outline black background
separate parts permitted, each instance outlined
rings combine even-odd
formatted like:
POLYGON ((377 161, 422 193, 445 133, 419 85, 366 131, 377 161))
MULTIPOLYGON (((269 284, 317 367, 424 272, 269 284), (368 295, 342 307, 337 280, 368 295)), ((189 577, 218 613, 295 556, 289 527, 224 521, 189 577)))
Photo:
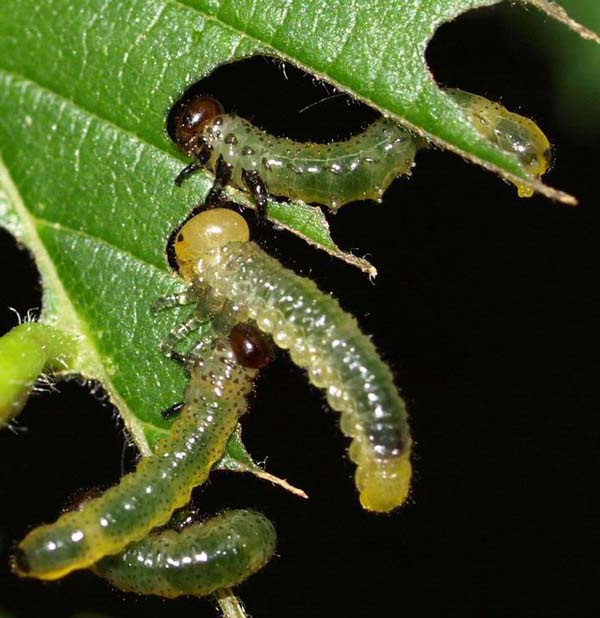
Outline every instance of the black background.
MULTIPOLYGON (((412 179, 398 179, 386 194, 383 207, 368 202, 347 206, 329 220, 340 246, 369 256, 381 272, 374 286, 362 274, 271 228, 256 231, 262 246, 333 293, 375 339, 409 402, 415 441, 415 475, 411 503, 390 516, 374 516, 360 510, 352 480, 353 466, 343 455, 347 443, 320 395, 283 354, 262 376, 251 414, 244 420, 245 442, 257 459, 268 458, 268 469, 305 489, 311 497, 306 502, 253 478, 220 472, 196 497, 209 514, 226 507, 254 507, 272 517, 279 534, 278 555, 268 567, 237 589, 256 618, 323 615, 348 618, 372 616, 591 616, 593 605, 585 581, 597 575, 598 421, 594 335, 598 315, 597 290, 597 134, 575 134, 554 112, 555 96, 550 61, 527 36, 514 33, 503 19, 504 11, 494 10, 466 17, 441 29, 429 49, 428 60, 439 82, 483 94, 538 120, 557 150, 557 167, 546 181, 580 197, 579 209, 557 205, 541 197, 519 200, 513 187, 450 154, 435 150, 419 153, 412 179)), ((123 439, 110 406, 76 382, 56 385, 58 392, 33 396, 18 424, 27 431, 0 434, 0 606, 19 618, 93 611, 117 618, 215 614, 210 601, 148 599, 120 593, 85 571, 51 584, 17 580, 7 568, 11 544, 37 523, 53 520, 68 495, 82 487, 115 482, 121 474, 123 439)), ((304 139, 336 138, 362 127, 372 114, 338 97, 298 114, 298 110, 332 92, 294 70, 261 58, 220 71, 202 85, 226 105, 274 132, 304 139)), ((41 304, 35 268, 7 234, 0 231, 0 262, 2 266, 1 333, 17 323, 9 305, 22 313, 41 304)), ((123 461, 130 466, 135 454, 125 447, 123 461)))

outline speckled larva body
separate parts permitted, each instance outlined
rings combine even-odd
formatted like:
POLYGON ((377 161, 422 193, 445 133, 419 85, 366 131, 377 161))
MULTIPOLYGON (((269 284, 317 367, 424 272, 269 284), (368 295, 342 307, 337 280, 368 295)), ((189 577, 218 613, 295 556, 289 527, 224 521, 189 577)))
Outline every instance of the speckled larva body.
POLYGON ((285 138, 277 138, 256 127, 244 119, 232 114, 222 114, 205 132, 206 143, 211 149, 211 156, 206 166, 214 172, 220 155, 232 167, 231 183, 238 188, 246 189, 241 170, 256 170, 272 195, 322 204, 334 211, 352 201, 368 199, 380 201, 384 192, 397 176, 411 173, 416 149, 416 139, 406 130, 391 120, 380 118, 359 134, 347 140, 325 144, 295 141, 285 138))
POLYGON ((405 405, 394 384, 392 373, 379 356, 371 341, 360 330, 355 319, 341 309, 336 300, 320 291, 311 280, 296 275, 269 256, 243 234, 230 234, 235 240, 219 246, 211 243, 206 230, 213 234, 222 221, 236 221, 243 218, 231 211, 215 209, 204 212, 188 221, 177 236, 175 250, 181 274, 191 282, 198 298, 202 298, 206 310, 219 314, 224 326, 251 319, 262 331, 272 335, 275 344, 289 351, 293 362, 307 370, 310 381, 325 392, 330 406, 341 414, 341 429, 353 439, 349 454, 357 465, 356 482, 362 505, 373 511, 388 511, 400 505, 407 497, 411 473, 410 456, 411 442, 405 405))
POLYGON ((65 513, 55 523, 36 528, 19 544, 15 553, 14 568, 19 575, 49 580, 59 578, 74 570, 88 567, 103 557, 119 552, 132 542, 142 539, 154 528, 167 522, 174 510, 186 504, 193 488, 205 481, 213 464, 222 456, 227 440, 247 407, 246 397, 252 388, 256 371, 238 364, 227 339, 218 339, 202 360, 198 360, 190 369, 190 381, 185 391, 183 408, 169 435, 158 442, 154 456, 142 458, 134 472, 123 477, 120 483, 100 496, 85 503, 81 510, 65 513))
POLYGON ((259 513, 248 510, 236 510, 226 512, 203 523, 195 523, 180 532, 169 530, 153 533, 141 540, 128 546, 122 553, 105 558, 92 567, 93 571, 120 589, 146 595, 152 594, 170 598, 185 595, 204 596, 217 590, 235 585, 263 567, 274 554, 276 537, 274 529, 268 519, 259 513))

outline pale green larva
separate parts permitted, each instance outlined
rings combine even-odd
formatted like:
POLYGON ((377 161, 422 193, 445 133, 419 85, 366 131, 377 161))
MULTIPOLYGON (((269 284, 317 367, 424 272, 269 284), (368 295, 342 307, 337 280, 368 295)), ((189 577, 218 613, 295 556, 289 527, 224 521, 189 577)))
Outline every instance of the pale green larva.
MULTIPOLYGON (((176 180, 178 185, 188 176, 204 166, 216 174, 215 186, 207 198, 207 205, 217 206, 221 190, 227 183, 251 192, 259 208, 264 214, 268 195, 319 203, 335 211, 345 204, 356 200, 371 199, 380 201, 384 192, 397 176, 410 174, 417 150, 426 145, 426 141, 414 135, 391 119, 381 117, 359 134, 344 141, 325 143, 299 142, 271 135, 235 114, 225 113, 219 102, 210 97, 196 95, 184 98, 175 105, 170 115, 171 122, 170 135, 182 152, 195 160, 179 174, 176 180)), ((548 168, 550 151, 548 140, 534 122, 482 97, 455 89, 446 89, 447 93, 460 105, 479 133, 504 151, 517 156, 526 171, 538 179, 548 168)), ((531 190, 518 183, 519 196, 530 196, 531 190)))
POLYGON ((250 241, 247 225, 239 214, 225 209, 211 209, 203 212, 187 221, 176 236, 174 247, 180 274, 193 285, 186 295, 185 301, 196 303, 198 314, 218 315, 218 326, 225 331, 233 325, 250 319, 262 331, 271 335, 276 345, 289 350, 292 361, 307 370, 310 381, 325 392, 330 406, 341 414, 341 429, 353 439, 349 455, 357 465, 356 482, 362 505, 369 510, 386 512, 402 504, 408 495, 411 473, 410 455, 411 442, 405 405, 394 384, 392 373, 381 359, 369 338, 361 332, 355 319, 341 309, 336 300, 319 290, 312 281, 294 274, 250 241))
POLYGON ((141 540, 154 528, 168 522, 174 510, 188 503, 193 488, 206 480, 212 466, 223 454, 227 440, 236 427, 239 418, 247 409, 247 396, 252 388, 256 370, 239 361, 228 338, 217 338, 202 357, 196 359, 189 365, 190 381, 185 391, 183 407, 169 434, 158 443, 154 455, 142 459, 134 472, 125 476, 118 485, 84 504, 81 510, 64 514, 55 523, 36 528, 19 543, 14 556, 14 569, 19 575, 48 580, 57 579, 76 569, 89 567, 105 556, 118 553, 131 543, 141 540))
MULTIPOLYGON (((180 103, 175 109, 173 138, 182 151, 219 174, 219 162, 226 175, 225 181, 239 188, 251 191, 260 204, 268 194, 323 204, 334 211, 345 204, 356 200, 369 199, 380 201, 384 192, 397 176, 411 173, 418 141, 414 136, 395 122, 381 117, 359 134, 347 140, 325 144, 295 141, 270 135, 237 115, 223 113, 223 109, 215 99, 197 96, 180 103)), ((195 162, 178 176, 178 183, 200 166, 195 162)))

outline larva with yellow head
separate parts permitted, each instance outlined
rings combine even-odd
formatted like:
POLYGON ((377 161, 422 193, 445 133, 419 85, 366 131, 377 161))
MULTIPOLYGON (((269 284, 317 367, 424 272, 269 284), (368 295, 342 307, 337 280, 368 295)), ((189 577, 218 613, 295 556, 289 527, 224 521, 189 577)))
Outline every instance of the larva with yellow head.
POLYGON ((355 319, 343 311, 335 299, 319 290, 313 282, 290 271, 249 240, 249 233, 243 218, 231 210, 213 209, 200 213, 185 223, 176 237, 174 248, 180 273, 192 284, 190 298, 198 299, 203 311, 216 315, 222 322, 220 328, 227 330, 234 324, 250 320, 262 331, 270 335, 277 346, 288 351, 293 362, 306 371, 312 384, 324 391, 330 407, 341 414, 340 424, 343 432, 352 438, 350 457, 358 465, 355 477, 362 506, 371 511, 387 512, 401 505, 408 495, 411 475, 411 442, 405 405, 395 385, 391 371, 382 360, 368 337, 361 332, 355 319))

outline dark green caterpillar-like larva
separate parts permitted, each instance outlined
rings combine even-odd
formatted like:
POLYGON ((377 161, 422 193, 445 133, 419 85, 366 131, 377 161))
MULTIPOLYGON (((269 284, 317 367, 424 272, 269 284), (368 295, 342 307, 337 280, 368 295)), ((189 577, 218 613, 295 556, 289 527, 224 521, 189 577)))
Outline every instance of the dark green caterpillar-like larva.
POLYGON ((195 523, 180 532, 169 530, 153 533, 141 540, 130 545, 120 554, 106 557, 92 567, 93 571, 120 589, 146 595, 152 594, 171 598, 183 595, 203 596, 220 589, 236 585, 261 568, 269 561, 275 551, 276 533, 270 521, 260 513, 248 510, 231 510, 203 523, 195 523))
POLYGON ((271 334, 276 345, 289 350, 292 360, 307 371, 311 383, 325 391, 330 406, 341 414, 341 429, 353 439, 349 455, 357 464, 356 481, 363 507, 376 511, 388 511, 400 505, 407 497, 411 473, 410 456, 411 442, 405 406, 394 383, 391 371, 381 359, 371 341, 361 332, 355 319, 343 311, 335 299, 319 290, 314 282, 293 273, 248 240, 248 229, 242 217, 230 210, 212 209, 195 216, 183 226, 176 238, 175 251, 180 272, 184 278, 191 282, 200 306, 210 313, 218 313, 224 331, 234 324, 252 319, 261 331, 271 334))
POLYGON ((174 510, 188 503, 193 488, 205 481, 213 464, 222 456, 227 440, 235 428, 239 418, 247 409, 246 395, 251 391, 256 370, 245 367, 238 363, 227 339, 217 339, 203 360, 198 360, 190 369, 190 381, 185 391, 183 409, 168 435, 158 443, 154 455, 142 459, 134 472, 125 476, 118 485, 84 504, 81 510, 64 514, 55 523, 34 529, 18 546, 14 558, 14 568, 19 575, 49 580, 59 578, 74 570, 88 567, 105 556, 120 552, 128 545, 145 537, 153 528, 167 523, 174 510))

